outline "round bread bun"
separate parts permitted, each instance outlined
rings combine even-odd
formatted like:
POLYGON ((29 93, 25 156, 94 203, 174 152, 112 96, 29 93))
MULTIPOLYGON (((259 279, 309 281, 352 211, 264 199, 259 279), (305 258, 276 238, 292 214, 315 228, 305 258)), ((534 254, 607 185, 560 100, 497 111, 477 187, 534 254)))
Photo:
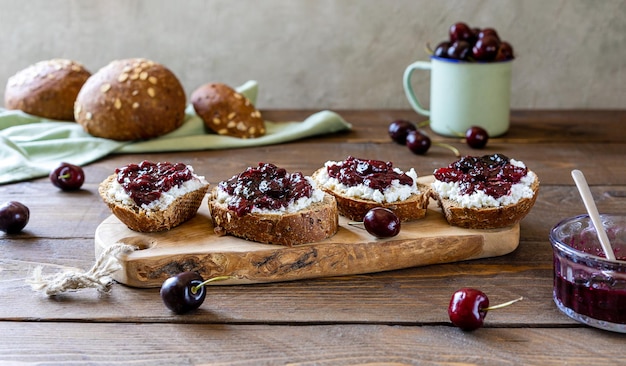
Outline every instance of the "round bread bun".
POLYGON ((82 125, 85 131, 94 136, 121 141, 142 140, 157 137, 177 129, 184 122, 186 102, 185 92, 177 77, 166 67, 150 60, 138 58, 113 61, 96 72, 86 82, 78 94, 74 109, 74 115, 78 123, 82 125))
POLYGON ((255 138, 264 135, 266 132, 265 123, 261 114, 250 101, 250 100, 226 84, 220 83, 208 83, 197 88, 191 95, 191 102, 197 114, 203 121, 207 129, 218 134, 240 138, 255 138))
POLYGON ((68 59, 57 58, 38 62, 18 72, 8 79, 5 90, 5 108, 12 110, 21 110, 26 113, 44 118, 67 121, 74 121, 74 103, 81 88, 92 74, 79 63, 68 59))

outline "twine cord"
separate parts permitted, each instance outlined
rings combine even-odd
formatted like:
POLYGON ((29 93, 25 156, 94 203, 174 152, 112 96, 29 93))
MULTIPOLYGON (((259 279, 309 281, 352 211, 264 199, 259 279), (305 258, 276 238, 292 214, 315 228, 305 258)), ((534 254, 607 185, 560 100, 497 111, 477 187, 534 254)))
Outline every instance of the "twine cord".
POLYGON ((110 275, 121 268, 117 256, 121 254, 127 254, 137 249, 137 247, 119 243, 115 243, 100 253, 91 269, 85 272, 67 271, 47 276, 42 275, 43 268, 40 266, 34 269, 32 279, 27 281, 33 290, 45 292, 46 296, 53 296, 68 291, 75 291, 87 288, 93 288, 97 289, 99 293, 109 293, 114 282, 110 275))

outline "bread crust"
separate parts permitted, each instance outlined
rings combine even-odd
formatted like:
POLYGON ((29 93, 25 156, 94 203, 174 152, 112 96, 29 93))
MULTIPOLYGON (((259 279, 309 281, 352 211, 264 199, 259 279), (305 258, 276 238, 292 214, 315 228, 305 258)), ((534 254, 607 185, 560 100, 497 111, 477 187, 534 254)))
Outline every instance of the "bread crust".
POLYGON ((183 87, 175 75, 163 65, 146 59, 134 58, 113 61, 96 72, 85 83, 78 94, 74 110, 74 115, 77 122, 82 125, 85 131, 94 136, 121 141, 142 140, 157 137, 173 131, 183 124, 185 116, 186 98, 183 87))
POLYGON ((117 176, 115 173, 108 177, 99 185, 98 190, 101 197, 114 215, 130 229, 139 232, 155 232, 169 230, 181 224, 195 216, 209 188, 209 183, 197 190, 189 192, 176 198, 165 210, 152 210, 148 211, 136 205, 125 205, 117 201, 111 199, 106 193, 117 176))
POLYGON ((18 72, 8 79, 5 90, 5 108, 13 110, 19 110, 32 115, 55 120, 74 121, 74 104, 81 88, 92 74, 81 64, 72 60, 59 58, 38 62, 18 72))
POLYGON ((218 134, 240 138, 255 138, 264 135, 266 131, 265 124, 261 114, 250 101, 250 100, 227 85, 222 83, 209 83, 201 86, 194 91, 191 96, 191 102, 197 114, 203 121, 207 129, 218 134))
POLYGON ((332 236, 337 232, 339 225, 338 220, 337 205, 333 196, 326 194, 322 202, 315 203, 305 209, 296 212, 283 214, 272 214, 250 213, 240 216, 228 209, 226 204, 217 202, 214 198, 216 195, 215 190, 220 188, 215 187, 209 197, 208 204, 216 233, 221 235, 228 234, 248 240, 268 244, 273 244, 291 247, 297 245, 321 241, 332 236))
MULTIPOLYGON (((392 202, 384 202, 380 203, 375 201, 352 197, 347 196, 329 189, 319 186, 325 192, 334 196, 337 202, 339 214, 353 221, 362 221, 366 213, 371 209, 377 207, 383 207, 392 210, 398 217, 402 221, 410 221, 423 218, 426 214, 430 199, 430 188, 428 185, 417 183, 420 194, 412 195, 407 200, 392 202)), ((314 181, 319 182, 319 176, 325 168, 320 168, 311 175, 314 181)))
POLYGON ((496 229, 514 225, 518 223, 529 213, 535 202, 539 192, 539 180, 537 175, 530 187, 534 193, 531 198, 522 198, 516 203, 498 207, 476 208, 468 208, 459 206, 457 202, 449 199, 444 199, 440 197, 435 190, 431 190, 433 198, 436 199, 446 219, 450 225, 466 228, 475 229, 496 229))

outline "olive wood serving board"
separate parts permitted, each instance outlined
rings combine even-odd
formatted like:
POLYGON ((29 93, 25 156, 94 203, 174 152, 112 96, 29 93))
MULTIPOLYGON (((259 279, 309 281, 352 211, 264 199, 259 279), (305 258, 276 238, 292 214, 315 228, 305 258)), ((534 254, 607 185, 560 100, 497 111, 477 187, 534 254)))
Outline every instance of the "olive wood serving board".
POLYGON ((519 244, 519 224, 500 229, 486 230, 465 229, 451 226, 447 223, 435 201, 431 201, 426 217, 415 221, 402 223, 401 230, 397 236, 385 239, 375 239, 360 225, 351 225, 347 219, 340 215, 338 232, 334 236, 323 241, 291 247, 264 244, 248 241, 231 236, 219 236, 214 233, 206 198, 195 217, 172 230, 155 233, 141 233, 130 230, 112 214, 98 226, 95 235, 95 251, 97 256, 106 248, 117 243, 135 245, 138 249, 128 254, 117 256, 122 268, 113 274, 114 280, 130 286, 145 288, 160 287, 165 279, 182 271, 189 270, 197 271, 205 278, 224 275, 233 276, 231 280, 212 282, 221 285, 278 282, 323 277, 361 274, 504 255, 514 251, 519 244))

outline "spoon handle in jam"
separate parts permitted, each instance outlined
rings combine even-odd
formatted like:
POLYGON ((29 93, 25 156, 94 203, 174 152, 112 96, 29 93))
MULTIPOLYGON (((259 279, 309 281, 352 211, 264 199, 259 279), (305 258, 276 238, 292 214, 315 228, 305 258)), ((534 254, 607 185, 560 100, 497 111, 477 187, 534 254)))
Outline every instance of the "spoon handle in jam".
POLYGON ((571 174, 576 184, 584 204, 589 215, 596 230, 597 235, 604 252, 607 259, 611 260, 615 260, 616 258, 611 246, 607 235, 601 221, 599 213, 584 175, 580 170, 573 170, 571 174))

